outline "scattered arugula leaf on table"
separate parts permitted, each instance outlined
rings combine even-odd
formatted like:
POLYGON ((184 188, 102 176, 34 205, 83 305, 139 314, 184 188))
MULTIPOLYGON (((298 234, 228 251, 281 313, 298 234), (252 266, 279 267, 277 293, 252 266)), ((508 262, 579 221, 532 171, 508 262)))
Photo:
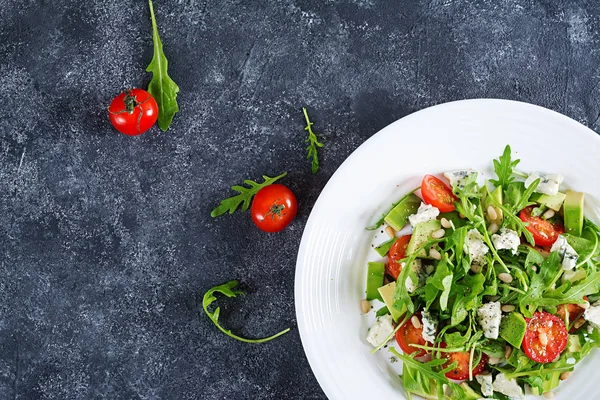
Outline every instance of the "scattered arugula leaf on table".
POLYGON ((313 122, 310 121, 307 111, 305 107, 302 108, 306 121, 307 126, 304 129, 308 131, 309 135, 305 142, 309 143, 306 149, 308 150, 307 159, 311 159, 311 165, 312 173, 314 174, 318 171, 319 165, 317 150, 318 147, 323 147, 323 143, 319 142, 316 135, 312 129, 313 122))
POLYGON ((217 300, 214 293, 220 293, 230 298, 245 294, 243 291, 234 289, 238 286, 238 282, 235 279, 224 284, 213 287, 204 294, 203 301, 203 308, 206 314, 217 327, 220 330, 227 335, 237 340, 248 343, 263 343, 276 338, 290 331, 290 328, 285 329, 274 335, 260 339, 249 339, 238 336, 234 334, 229 330, 225 329, 219 324, 218 320, 220 313, 220 307, 216 307, 212 313, 207 309, 211 304, 217 300))
POLYGON ((153 34, 153 42, 154 54, 152 59, 146 70, 148 72, 152 72, 153 76, 148 86, 148 91, 154 98, 158 105, 158 125, 162 131, 166 131, 170 126, 174 116, 179 110, 176 98, 179 91, 179 86, 168 76, 168 61, 163 51, 163 46, 159 35, 153 7, 153 2, 149 0, 149 5, 151 17, 153 34))
POLYGON ((281 178, 287 175, 287 172, 272 178, 263 174, 264 183, 260 183, 250 180, 244 180, 244 183, 251 187, 249 188, 237 185, 230 187, 240 194, 222 200, 218 207, 212 210, 211 215, 213 218, 221 215, 227 212, 231 214, 238 209, 239 205, 242 204, 242 211, 246 211, 250 206, 252 197, 262 188, 270 185, 281 178))

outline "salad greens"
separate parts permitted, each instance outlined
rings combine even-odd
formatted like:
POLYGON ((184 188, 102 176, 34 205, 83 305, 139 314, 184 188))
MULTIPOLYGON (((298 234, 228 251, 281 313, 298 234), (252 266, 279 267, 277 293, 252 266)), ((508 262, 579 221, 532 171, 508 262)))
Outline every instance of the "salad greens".
POLYGON ((153 40, 154 54, 152 59, 146 70, 148 72, 152 72, 153 76, 148 86, 148 91, 154 98, 158 105, 158 124, 161 130, 165 131, 169 128, 174 116, 179 110, 176 98, 179 91, 179 86, 168 76, 168 61, 163 51, 163 46, 159 35, 153 7, 153 2, 149 0, 149 5, 151 17, 153 33, 153 40))
POLYGON ((227 335, 237 340, 248 343, 263 343, 276 338, 290 331, 290 327, 274 335, 260 339, 249 339, 238 336, 234 334, 229 330, 224 329, 219 323, 218 320, 220 313, 220 307, 216 307, 212 313, 207 309, 212 303, 216 301, 215 293, 220 293, 228 297, 235 297, 238 295, 244 295, 244 291, 236 290, 238 283, 235 279, 224 284, 216 286, 212 288, 204 294, 203 301, 203 308, 206 314, 217 327, 220 330, 227 335))
MULTIPOLYGON (((367 300, 376 301, 374 286, 394 282, 393 295, 384 298, 386 307, 377 307, 377 321, 391 313, 396 324, 384 332, 385 341, 377 341, 383 333, 371 332, 386 325, 374 323, 367 339, 378 352, 394 336, 404 355, 390 345, 390 352, 403 362, 402 380, 409 399, 413 394, 428 398, 487 399, 524 398, 526 385, 537 395, 552 391, 594 347, 600 347, 600 228, 585 217, 568 219, 566 215, 583 215, 583 193, 567 191, 566 196, 559 191, 562 177, 558 175, 523 174, 514 170, 521 160, 513 159, 510 146, 505 147, 503 154, 492 163, 496 178, 484 182, 474 170, 452 171, 444 174, 452 186, 427 174, 420 188, 422 198, 432 199, 407 218, 411 223, 396 233, 397 237, 412 233, 402 256, 398 257, 395 237, 374 248, 382 258, 387 252, 401 263, 400 273, 385 266, 386 281, 374 274, 373 265, 381 266, 381 260, 372 261, 367 300), (431 178, 440 182, 432 186, 431 178)), ((374 226, 366 229, 376 229, 385 223, 387 212, 374 226)), ((417 188, 399 200, 392 208, 398 207, 417 188)))
POLYGON ((313 122, 310 121, 307 111, 307 109, 303 107, 303 112, 306 122, 307 126, 304 128, 309 134, 308 138, 304 141, 308 143, 306 150, 308 150, 307 159, 311 159, 311 168, 313 175, 318 171, 319 165, 317 150, 318 147, 323 147, 323 143, 319 142, 316 135, 312 129, 313 122))
POLYGON ((230 187, 240 194, 222 200, 220 204, 216 208, 211 211, 211 215, 213 218, 221 215, 227 212, 231 214, 238 209, 239 205, 242 204, 242 211, 246 211, 250 206, 252 197, 262 188, 272 184, 276 181, 287 175, 287 171, 273 178, 263 175, 264 183, 258 183, 252 180, 244 180, 244 183, 251 187, 249 188, 237 185, 230 187))

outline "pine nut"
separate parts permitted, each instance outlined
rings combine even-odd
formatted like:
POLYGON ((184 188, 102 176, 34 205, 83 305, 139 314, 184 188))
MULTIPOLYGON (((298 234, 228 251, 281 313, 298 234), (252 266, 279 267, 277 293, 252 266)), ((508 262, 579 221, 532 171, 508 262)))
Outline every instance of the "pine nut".
POLYGON ((512 353, 512 347, 508 345, 507 344, 505 351, 505 359, 507 359, 508 360, 512 353))
POLYGON ((515 306, 513 305, 505 304, 507 305, 502 305, 501 310, 504 312, 511 312, 515 310, 515 306))
POLYGON ((531 268, 535 273, 537 271, 537 267, 534 265, 532 265, 531 268))
POLYGON ((555 211, 551 209, 549 209, 543 213, 542 216, 545 219, 549 219, 555 216, 555 211))
POLYGON ((561 372, 560 379, 561 380, 565 380, 570 376, 572 372, 570 371, 566 371, 562 373, 561 372))
POLYGON ((470 268, 472 272, 476 274, 480 272, 482 268, 481 265, 477 264, 472 264, 470 268))
POLYGON ((490 357, 489 358, 488 363, 491 365, 495 365, 499 363, 500 362, 500 358, 496 357, 492 357, 494 356, 490 357))
POLYGON ((360 304, 362 312, 366 314, 367 313, 370 311, 370 304, 367 300, 363 299, 364 300, 361 300, 360 304))
POLYGON ((439 251, 434 248, 431 248, 429 252, 429 256, 433 259, 437 260, 441 260, 441 255, 439 251))
POLYGON ((385 228, 385 232, 390 238, 394 238, 395 237, 395 233, 394 229, 390 226, 388 226, 385 228))
POLYGON ((548 343, 548 338, 545 332, 539 332, 538 337, 539 340, 541 345, 544 346, 546 346, 548 343))
POLYGON ((489 235, 490 234, 494 234, 498 231, 499 227, 498 224, 494 223, 491 223, 488 228, 489 235))
POLYGON ((545 392, 543 395, 544 398, 550 399, 554 398, 554 393, 552 392, 545 392))
POLYGON ((458 214, 460 218, 464 219, 465 217, 466 216, 461 213, 458 214))
POLYGON ((419 320, 419 318, 415 315, 414 314, 411 318, 411 322, 414 327, 414 328, 419 329, 423 326, 419 320))
POLYGON ((498 275, 498 279, 499 279, 505 283, 509 284, 512 282, 513 278, 509 273, 501 273, 499 274, 498 275))
POLYGON ((493 206, 489 205, 487 209, 487 212, 490 220, 494 221, 497 220, 498 216, 496 211, 493 206))
POLYGON ((439 239, 445 236, 445 230, 443 229, 439 229, 435 231, 430 236, 434 239, 439 239))
POLYGON ((573 327, 576 331, 578 329, 586 322, 584 318, 582 317, 580 317, 574 322, 573 327))
POLYGON ((441 223, 442 227, 448 229, 452 227, 452 226, 449 220, 443 217, 441 220, 441 223))

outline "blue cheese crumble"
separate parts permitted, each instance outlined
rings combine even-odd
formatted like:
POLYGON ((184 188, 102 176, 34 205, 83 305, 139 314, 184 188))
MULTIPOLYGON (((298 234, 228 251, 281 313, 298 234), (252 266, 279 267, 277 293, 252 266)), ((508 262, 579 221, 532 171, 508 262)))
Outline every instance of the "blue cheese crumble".
POLYGON ((600 329, 600 301, 597 301, 591 305, 585 310, 584 315, 584 319, 589 322, 590 325, 595 328, 600 329))
POLYGON ((488 373, 489 374, 480 374, 475 376, 475 377, 477 381, 481 386, 481 392, 484 396, 488 397, 493 395, 493 385, 492 381, 493 379, 492 375, 488 373))
POLYGON ((465 170, 458 170, 446 172, 443 174, 448 180, 453 188, 463 189, 465 185, 468 178, 472 175, 476 175, 479 173, 472 169, 467 169, 465 170))
POLYGON ((422 332, 422 338, 427 342, 433 343, 434 342, 438 324, 438 320, 427 311, 423 310, 421 314, 422 314, 422 323, 423 327, 422 332))
POLYGON ((388 314, 377 318, 376 322, 372 326, 369 330, 368 335, 366 339, 369 343, 375 347, 377 347, 384 344, 386 338, 391 335, 394 330, 394 328, 391 315, 388 314))
POLYGON ((483 241, 483 237, 477 229, 474 228, 468 231, 463 250, 470 255, 472 263, 480 265, 483 264, 485 253, 486 255, 489 249, 483 241))
POLYGON ((541 175, 537 172, 532 172, 525 181, 525 187, 528 188, 535 180, 540 179, 540 182, 536 188, 535 192, 553 196, 557 194, 559 190, 560 185, 564 179, 562 175, 556 174, 541 175))
POLYGON ((416 214, 413 214, 408 217, 410 225, 413 227, 420 223, 427 222, 436 219, 440 212, 439 209, 431 205, 427 205, 422 202, 418 209, 416 214))
POLYGON ((492 242, 494 246, 497 250, 506 249, 511 250, 514 256, 518 253, 518 247, 520 243, 520 239, 519 234, 515 231, 510 229, 502 228, 499 234, 493 234, 491 238, 492 242))
POLYGON ((551 252, 557 251, 562 259, 562 266, 563 270, 572 270, 576 266, 579 255, 575 251, 568 243, 566 239, 563 235, 559 235, 557 239, 551 247, 551 252))
POLYGON ((525 398, 522 388, 517 384, 516 380, 512 379, 506 379, 504 372, 497 375, 495 380, 493 384, 493 390, 497 392, 501 393, 515 400, 517 399, 520 400, 525 398))
MULTIPOLYGON (((417 278, 417 282, 414 282, 410 275, 406 278, 405 285, 406 288, 409 293, 413 293, 418 287, 425 285, 426 280, 429 275, 433 272, 434 267, 431 265, 423 266, 421 259, 415 259, 411 265, 411 271, 415 274, 417 278)), ((405 267, 405 263, 401 263, 403 269, 405 267)))
POLYGON ((491 339, 497 339, 499 334, 499 329, 501 321, 501 306, 500 302, 491 302, 483 305, 477 310, 477 318, 478 322, 482 328, 485 337, 491 339))

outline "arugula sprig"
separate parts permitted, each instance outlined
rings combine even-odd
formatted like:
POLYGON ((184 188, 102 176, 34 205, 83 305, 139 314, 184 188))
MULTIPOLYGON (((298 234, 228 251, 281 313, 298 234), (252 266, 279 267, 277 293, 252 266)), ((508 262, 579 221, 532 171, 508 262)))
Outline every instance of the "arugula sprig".
POLYGON ((307 126, 304 129, 308 131, 309 135, 305 142, 309 143, 306 149, 308 150, 307 159, 311 159, 311 165, 312 173, 314 174, 318 171, 319 165, 317 150, 318 147, 323 147, 323 143, 319 142, 316 135, 312 129, 313 122, 310 121, 307 111, 307 109, 303 107, 303 111, 306 121, 307 126))
POLYGON ((238 336, 234 334, 229 330, 225 329, 219 324, 218 320, 220 313, 220 308, 218 305, 212 313, 207 309, 211 304, 217 300, 214 293, 220 293, 230 298, 245 294, 243 291, 234 289, 238 286, 238 281, 233 280, 224 284, 213 287, 204 294, 203 301, 203 308, 206 314, 217 327, 220 330, 227 335, 237 340, 248 343, 263 343, 276 338, 290 331, 290 328, 285 329, 274 335, 260 339, 249 339, 238 336))
POLYGON ((240 194, 222 200, 218 207, 217 207, 211 211, 211 215, 213 218, 221 215, 227 212, 231 214, 238 209, 239 205, 242 204, 242 211, 246 211, 250 206, 252 197, 262 188, 272 184, 276 181, 287 175, 287 172, 272 178, 263 174, 264 183, 258 183, 252 180, 245 180, 243 182, 251 188, 246 188, 238 185, 232 186, 232 190, 236 191, 240 194))
POLYGON ((511 150, 510 145, 507 145, 504 150, 503 155, 497 160, 494 159, 493 162, 494 170, 498 178, 497 180, 490 179, 490 182, 496 186, 500 186, 505 187, 509 184, 514 181, 513 173, 515 168, 521 160, 517 159, 512 161, 511 150))

